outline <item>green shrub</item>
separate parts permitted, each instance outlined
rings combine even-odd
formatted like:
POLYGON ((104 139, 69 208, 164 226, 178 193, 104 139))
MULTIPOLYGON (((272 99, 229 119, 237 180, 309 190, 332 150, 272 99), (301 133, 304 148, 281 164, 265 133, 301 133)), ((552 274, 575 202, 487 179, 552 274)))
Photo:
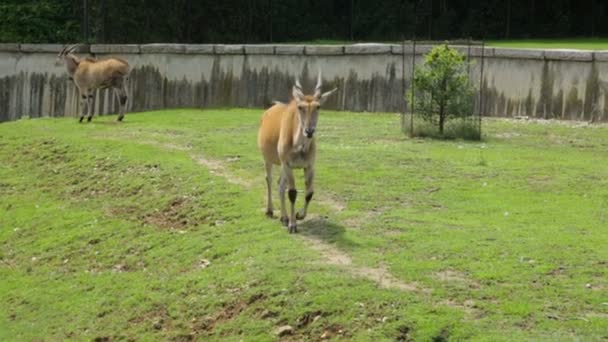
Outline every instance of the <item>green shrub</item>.
POLYGON ((473 102, 475 91, 470 82, 467 72, 465 57, 445 44, 432 49, 425 57, 424 64, 416 68, 414 80, 414 88, 410 88, 406 95, 409 102, 414 103, 416 114, 422 118, 427 124, 438 129, 438 135, 443 136, 447 134, 446 129, 448 121, 453 118, 461 119, 462 124, 455 126, 460 128, 453 130, 452 134, 464 133, 464 136, 455 136, 465 138, 472 136, 479 138, 481 133, 471 134, 470 129, 477 127, 472 119, 474 109, 473 102))

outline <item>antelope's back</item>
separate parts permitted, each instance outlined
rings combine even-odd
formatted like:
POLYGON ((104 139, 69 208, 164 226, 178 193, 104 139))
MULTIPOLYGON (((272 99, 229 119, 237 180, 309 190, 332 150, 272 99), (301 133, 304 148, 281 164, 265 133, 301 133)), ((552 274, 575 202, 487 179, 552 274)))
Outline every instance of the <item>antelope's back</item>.
POLYGON ((114 57, 108 59, 108 63, 112 65, 122 76, 126 76, 130 73, 131 69, 129 64, 126 60, 119 58, 114 57))
POLYGON ((126 76, 130 73, 131 69, 129 63, 125 60, 118 58, 112 57, 105 59, 99 60, 94 63, 94 67, 98 73, 102 73, 105 77, 109 78, 122 77, 126 76))

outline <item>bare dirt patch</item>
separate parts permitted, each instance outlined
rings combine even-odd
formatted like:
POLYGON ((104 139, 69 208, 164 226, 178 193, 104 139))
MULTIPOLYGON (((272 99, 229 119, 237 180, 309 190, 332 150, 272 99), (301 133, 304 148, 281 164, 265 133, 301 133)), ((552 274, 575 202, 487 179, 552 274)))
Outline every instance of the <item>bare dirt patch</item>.
POLYGON ((324 314, 323 312, 319 311, 314 311, 312 312, 308 312, 298 319, 296 326, 298 328, 303 328, 315 322, 321 318, 324 314))
POLYGON ((182 209, 187 206, 187 199, 183 197, 176 197, 164 208, 160 210, 142 217, 142 221, 148 224, 156 226, 161 228, 174 229, 184 228, 191 223, 190 219, 186 211, 182 209))
POLYGON ((242 186, 248 189, 251 189, 252 185, 250 181, 241 178, 235 175, 226 168, 223 161, 207 158, 201 155, 196 155, 191 157, 199 164, 209 169, 210 173, 221 177, 225 178, 229 183, 242 186))
POLYGON ((345 210, 347 206, 346 203, 345 203, 335 196, 330 194, 321 194, 318 198, 318 202, 325 206, 329 207, 334 210, 340 212, 345 210))
POLYGON ((231 320, 236 317, 250 306, 259 301, 266 299, 266 297, 262 294, 256 294, 245 300, 238 300, 228 304, 212 315, 200 319, 194 318, 191 322, 191 330, 193 335, 207 335, 214 330, 215 326, 231 320))
POLYGON ((462 310, 466 315, 470 318, 478 319, 483 317, 483 312, 478 308, 474 300, 468 299, 463 302, 461 302, 451 299, 446 299, 448 300, 441 301, 440 304, 446 306, 462 310))
POLYGON ((553 183, 553 179, 551 176, 545 175, 535 175, 537 176, 532 176, 527 179, 528 184, 533 190, 538 191, 548 191, 548 187, 553 183))
POLYGON ((397 289, 405 291, 416 291, 427 292, 428 290, 422 288, 414 283, 408 283, 396 278, 384 266, 376 267, 358 266, 354 264, 350 256, 335 247, 315 238, 307 236, 301 236, 310 247, 319 253, 325 263, 342 267, 349 273, 355 276, 368 279, 376 283, 382 288, 386 288, 397 289))
POLYGON ((442 282, 449 283, 457 283, 465 285, 471 288, 476 289, 480 288, 480 283, 470 278, 466 273, 458 271, 452 270, 446 270, 435 273, 435 278, 442 282))
POLYGON ((184 207, 185 200, 178 197, 171 201, 167 207, 157 213, 146 216, 144 220, 147 223, 155 225, 161 227, 169 228, 180 227, 187 225, 187 218, 183 215, 179 216, 180 208, 184 207))
POLYGON ((162 330, 164 331, 171 330, 172 326, 172 320, 170 315, 166 307, 162 306, 158 306, 140 316, 130 319, 129 323, 138 325, 142 324, 150 326, 153 330, 162 330))
POLYGON ((381 215, 385 212, 385 208, 374 208, 367 211, 362 214, 352 218, 349 218, 343 221, 346 225, 352 228, 360 229, 363 225, 363 224, 368 222, 381 215))

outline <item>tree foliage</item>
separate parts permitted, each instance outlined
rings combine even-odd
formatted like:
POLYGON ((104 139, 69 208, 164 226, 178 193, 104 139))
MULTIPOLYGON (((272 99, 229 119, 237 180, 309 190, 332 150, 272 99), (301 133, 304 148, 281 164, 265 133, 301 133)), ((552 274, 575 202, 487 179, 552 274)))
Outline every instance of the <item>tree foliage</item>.
POLYGON ((424 120, 438 126, 439 134, 443 135, 446 122, 451 118, 466 118, 473 115, 473 107, 474 89, 470 83, 466 68, 465 58, 456 50, 445 44, 436 47, 425 56, 424 64, 416 69, 413 86, 409 90, 407 95, 410 102, 415 102, 415 115, 421 115, 424 120))
POLYGON ((65 41, 73 41, 78 39, 80 26, 79 19, 74 13, 73 8, 73 1, 64 1, 42 0, 35 1, 27 0, 23 1, 7 0, 0 1, 0 42, 42 42, 65 41))
MULTIPOLYGON (((299 0, 173 0, 87 0, 88 4, 90 38, 92 42, 121 43, 179 42, 188 43, 239 43, 292 42, 324 39, 335 40, 369 40, 392 41, 415 36, 425 39, 478 38, 519 38, 565 36, 599 36, 608 34, 608 3, 604 0, 489 0, 483 1, 459 0, 383 0, 380 5, 376 0, 329 0, 321 1, 299 0)), ((43 43, 54 42, 65 43, 83 39, 83 0, 1 0, 0 5, 0 42, 32 42, 43 43)))

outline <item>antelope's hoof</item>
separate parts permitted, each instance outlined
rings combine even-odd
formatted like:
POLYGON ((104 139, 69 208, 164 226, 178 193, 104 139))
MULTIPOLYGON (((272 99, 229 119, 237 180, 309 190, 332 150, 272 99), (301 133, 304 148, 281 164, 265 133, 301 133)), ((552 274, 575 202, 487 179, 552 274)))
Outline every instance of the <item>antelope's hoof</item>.
POLYGON ((303 220, 306 216, 306 214, 301 211, 298 211, 296 214, 296 219, 299 220, 303 220))
POLYGON ((84 118, 85 117, 80 117, 79 122, 79 123, 83 123, 82 122, 84 118))
POLYGON ((87 120, 87 122, 91 122, 92 118, 93 117, 88 117, 87 120))
POLYGON ((284 216, 286 217, 281 217, 280 220, 283 226, 288 227, 289 221, 288 217, 284 216))
POLYGON ((288 226, 288 230, 290 234, 297 233, 298 229, 297 231, 297 224, 293 223, 295 224, 291 224, 288 226))
POLYGON ((117 121, 122 122, 122 121, 124 117, 120 117, 120 115, 117 120, 117 121))
POLYGON ((273 210, 267 210, 265 214, 268 218, 274 218, 273 210))

